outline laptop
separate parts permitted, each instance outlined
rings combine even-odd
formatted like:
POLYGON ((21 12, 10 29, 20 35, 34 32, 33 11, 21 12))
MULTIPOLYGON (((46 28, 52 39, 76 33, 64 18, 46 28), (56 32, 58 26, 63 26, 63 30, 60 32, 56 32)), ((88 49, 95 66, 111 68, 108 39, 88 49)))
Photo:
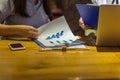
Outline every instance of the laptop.
POLYGON ((97 46, 120 46, 120 5, 100 5, 99 8, 98 22, 97 31, 97 35, 96 39, 95 36, 93 34, 91 35, 90 36, 91 39, 90 40, 97 46), (93 37, 95 38, 92 38, 93 37))
POLYGON ((96 45, 99 46, 120 46, 120 5, 101 5, 99 11, 99 16, 98 23, 97 34, 96 45))

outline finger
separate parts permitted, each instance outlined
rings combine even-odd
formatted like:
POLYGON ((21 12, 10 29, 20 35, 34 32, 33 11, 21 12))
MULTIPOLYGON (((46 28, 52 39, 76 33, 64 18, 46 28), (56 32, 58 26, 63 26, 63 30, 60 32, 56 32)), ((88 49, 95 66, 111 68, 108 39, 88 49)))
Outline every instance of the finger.
POLYGON ((84 24, 84 22, 82 18, 80 18, 79 22, 83 24, 84 24))
POLYGON ((39 33, 37 32, 35 32, 31 31, 29 37, 36 38, 38 38, 39 33))
POLYGON ((37 32, 38 32, 38 29, 31 26, 30 29, 31 30, 37 32))

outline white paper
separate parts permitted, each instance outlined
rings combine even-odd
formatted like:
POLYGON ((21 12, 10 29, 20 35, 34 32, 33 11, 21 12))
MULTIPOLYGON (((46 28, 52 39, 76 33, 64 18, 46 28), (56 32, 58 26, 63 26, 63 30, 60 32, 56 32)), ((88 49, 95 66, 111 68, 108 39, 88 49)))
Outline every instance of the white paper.
POLYGON ((70 43, 74 42, 77 38, 78 37, 74 36, 67 23, 64 17, 64 16, 61 17, 56 19, 44 25, 39 28, 39 34, 40 32, 39 37, 37 40, 41 42, 44 46, 52 46, 61 45, 65 43, 70 43))

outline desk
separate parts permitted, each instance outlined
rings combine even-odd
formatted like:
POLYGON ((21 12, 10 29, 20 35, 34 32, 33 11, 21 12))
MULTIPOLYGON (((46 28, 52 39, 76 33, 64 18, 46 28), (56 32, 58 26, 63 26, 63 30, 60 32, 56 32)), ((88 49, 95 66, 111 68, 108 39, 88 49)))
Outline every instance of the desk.
POLYGON ((8 43, 13 42, 15 41, 10 40, 1 40, 0 43, 0 80, 69 80, 96 79, 114 79, 112 80, 120 79, 120 53, 119 48, 115 47, 111 49, 112 48, 102 48, 102 50, 101 52, 99 48, 99 52, 96 47, 89 46, 90 50, 70 51, 63 52, 61 51, 48 51, 40 52, 40 46, 39 46, 35 43, 32 41, 18 41, 21 42, 26 48, 26 50, 16 51, 11 51, 8 46, 8 43))

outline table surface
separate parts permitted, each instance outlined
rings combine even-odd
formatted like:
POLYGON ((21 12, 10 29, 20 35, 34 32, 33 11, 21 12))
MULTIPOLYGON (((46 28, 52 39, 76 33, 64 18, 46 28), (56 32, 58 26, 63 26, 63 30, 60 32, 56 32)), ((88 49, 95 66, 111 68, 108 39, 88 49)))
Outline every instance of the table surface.
POLYGON ((54 51, 55 50, 49 51, 40 51, 41 47, 37 45, 34 41, 29 41, 11 40, 0 40, 0 80, 73 80, 100 79, 110 79, 116 80, 120 79, 120 48, 118 47, 101 47, 97 48, 94 46, 88 46, 89 50, 68 50, 65 52, 64 52, 60 50, 54 51), (10 50, 7 44, 12 42, 21 42, 26 48, 25 50, 15 51, 10 50))

